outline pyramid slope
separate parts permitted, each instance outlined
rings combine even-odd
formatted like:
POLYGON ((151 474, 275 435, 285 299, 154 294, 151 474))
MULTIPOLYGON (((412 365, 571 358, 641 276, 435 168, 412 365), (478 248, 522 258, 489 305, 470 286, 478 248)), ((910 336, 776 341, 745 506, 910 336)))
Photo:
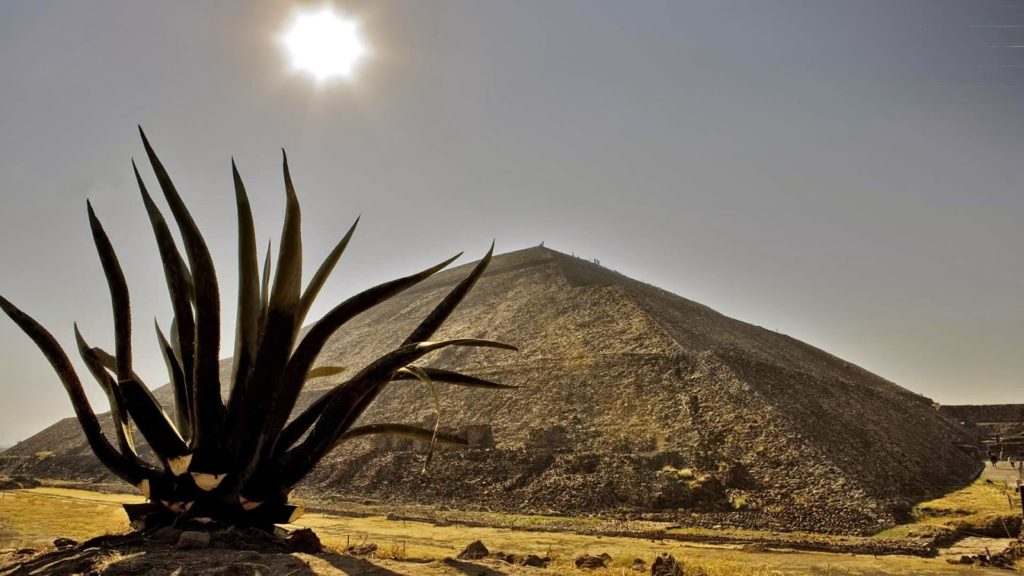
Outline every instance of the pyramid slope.
MULTIPOLYGON (((425 363, 520 386, 512 392, 441 388, 443 425, 470 436, 474 448, 441 452, 422 475, 423 457, 404 441, 360 440, 339 448, 316 470, 301 491, 310 499, 353 497, 529 512, 653 514, 694 523, 861 533, 892 523, 908 504, 971 480, 978 464, 958 447, 972 442, 955 424, 938 414, 930 401, 800 341, 723 316, 711 309, 582 260, 540 247, 496 256, 485 276, 436 337, 460 336, 496 339, 519 345, 520 352, 445 350, 425 363)), ((333 338, 317 363, 359 367, 401 341, 450 287, 469 271, 466 266, 445 272, 355 319, 333 338)), ((421 384, 403 382, 392 384, 363 418, 367 421, 433 422, 433 405, 421 384)), ((54 446, 56 433, 46 432, 0 456, 0 470, 20 455, 19 468, 30 472, 30 454, 42 445, 54 446)), ((305 405, 343 376, 312 381, 300 402, 305 405)), ((67 440, 60 454, 80 453, 85 443, 67 440)))

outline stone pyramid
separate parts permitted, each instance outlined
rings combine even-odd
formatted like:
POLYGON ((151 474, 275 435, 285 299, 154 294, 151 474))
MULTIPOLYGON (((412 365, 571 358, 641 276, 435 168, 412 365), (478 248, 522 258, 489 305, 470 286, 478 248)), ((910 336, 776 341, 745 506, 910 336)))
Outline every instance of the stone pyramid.
MULTIPOLYGON (((423 364, 460 371, 520 388, 507 391, 439 388, 442 427, 468 438, 469 448, 447 448, 435 454, 424 473, 424 447, 400 439, 358 439, 337 448, 303 484, 299 496, 331 506, 350 498, 526 513, 603 515, 676 521, 685 524, 851 533, 867 533, 896 522, 913 503, 970 482, 980 467, 967 448, 973 440, 958 424, 937 412, 932 401, 796 339, 721 315, 707 307, 575 257, 538 247, 496 256, 485 275, 437 336, 493 338, 520 346, 520 352, 445 350, 423 364)), ((468 269, 469 264, 443 273, 356 318, 333 338, 317 363, 358 368, 400 341, 468 269)), ((38 477, 104 481, 107 475, 92 457, 74 419, 65 420, 0 455, 0 472, 30 474, 38 477)), ((363 420, 434 424, 435 408, 430 393, 420 382, 402 381, 390 384, 363 420)), ((346 378, 345 373, 309 382, 299 407, 346 378)))

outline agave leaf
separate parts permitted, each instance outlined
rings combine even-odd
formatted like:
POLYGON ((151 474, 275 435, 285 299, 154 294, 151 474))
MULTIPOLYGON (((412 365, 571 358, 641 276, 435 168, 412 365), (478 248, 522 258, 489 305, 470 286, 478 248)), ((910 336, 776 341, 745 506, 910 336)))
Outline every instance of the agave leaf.
MULTIPOLYGON (((195 300, 194 289, 191 276, 174 240, 166 221, 150 195, 133 160, 132 166, 157 243, 174 315, 171 327, 171 338, 172 346, 185 378, 186 386, 192 389, 193 385, 195 323, 192 304, 195 300)), ((189 410, 194 412, 194 406, 189 410)))
POLYGON ((140 486, 145 481, 156 476, 157 471, 145 467, 118 452, 103 434, 102 430, 85 394, 80 381, 64 351, 50 333, 33 319, 0 295, 0 307, 34 342, 47 359, 60 379, 65 388, 88 443, 99 460, 114 474, 133 485, 140 486))
POLYGON ((318 378, 326 377, 342 373, 347 369, 342 366, 321 366, 310 370, 307 374, 306 381, 318 378))
POLYGON ((298 201, 291 178, 286 155, 282 149, 283 159, 283 168, 286 192, 286 211, 284 224, 281 235, 281 242, 278 255, 278 264, 270 297, 269 310, 291 311, 293 316, 297 318, 297 309, 301 296, 302 251, 301 234, 301 215, 298 201))
POLYGON ((306 512, 303 508, 299 506, 287 504, 276 504, 266 503, 246 513, 246 522, 257 525, 261 525, 271 526, 277 524, 290 524, 295 522, 306 512))
POLYGON ((348 429, 373 401, 395 372, 429 353, 451 346, 486 347, 517 351, 514 346, 498 342, 479 339, 453 339, 439 342, 424 342, 402 346, 377 359, 332 392, 312 430, 302 442, 284 454, 284 462, 280 467, 281 481, 285 487, 289 488, 302 479, 333 447, 338 437, 348 429))
POLYGON ((102 367, 109 371, 112 376, 116 377, 117 371, 117 365, 115 356, 101 348, 97 347, 94 347, 90 349, 91 354, 94 355, 102 367))
POLYGON ((340 436, 338 443, 363 436, 380 434, 407 437, 418 441, 463 446, 468 445, 468 441, 462 437, 429 430, 411 425, 401 424, 384 423, 366 425, 352 428, 340 436))
POLYGON ((423 468, 421 472, 426 474, 426 470, 432 458, 436 444, 442 417, 442 410, 440 400, 435 385, 427 373, 418 367, 410 366, 404 368, 400 368, 397 372, 412 374, 412 375, 420 380, 427 388, 432 398, 435 409, 435 424, 423 468))
MULTIPOLYGON (((514 389, 518 386, 502 384, 468 375, 453 371, 428 367, 417 367, 409 366, 408 368, 416 368, 422 371, 435 382, 471 387, 493 389, 514 389)), ((414 374, 399 370, 394 376, 393 380, 405 380, 416 378, 414 374)))
POLYGON ((132 354, 130 300, 126 281, 112 245, 93 209, 91 203, 87 201, 87 211, 93 237, 107 282, 112 304, 114 318, 116 371, 119 380, 127 378, 132 374, 131 358, 132 354))
POLYGON ((195 297, 195 343, 192 398, 196 406, 196 419, 194 425, 195 460, 192 465, 197 473, 220 474, 224 472, 224 460, 221 456, 225 410, 220 392, 219 369, 220 315, 219 289, 212 259, 208 248, 197 226, 161 162, 140 127, 140 133, 149 160, 181 234, 193 278, 195 297))
POLYGON ((262 332, 265 325, 267 310, 269 306, 269 294, 271 263, 272 265, 271 256, 272 242, 268 240, 268 245, 264 262, 261 285, 260 298, 261 308, 259 325, 262 332))
POLYGON ((114 250, 91 205, 87 203, 88 214, 93 236, 108 285, 112 303, 115 322, 115 357, 118 382, 117 386, 122 392, 128 411, 155 452, 163 459, 177 458, 188 454, 188 448, 153 396, 133 372, 131 361, 131 328, 130 301, 126 282, 114 250))
POLYGON ((229 435, 233 443, 234 468, 242 474, 249 469, 261 447, 268 440, 263 432, 266 414, 271 408, 272 395, 284 371, 298 333, 297 315, 301 296, 301 214, 288 167, 287 156, 283 154, 283 166, 286 194, 286 214, 281 236, 277 265, 261 339, 255 359, 251 381, 246 390, 244 401, 237 404, 237 410, 231 414, 232 420, 229 435))
POLYGON ((305 435, 321 415, 324 409, 331 400, 331 395, 337 391, 337 387, 321 396, 285 426, 280 434, 275 448, 275 452, 271 460, 277 460, 283 452, 290 448, 305 435))
POLYGON ((235 347, 232 372, 232 387, 228 404, 229 418, 241 410, 241 406, 246 400, 246 393, 258 345, 261 312, 259 266, 256 244, 255 229, 250 204, 242 181, 233 159, 232 170, 236 198, 238 225, 238 247, 239 279, 238 302, 235 347))
POLYGON ((115 424, 115 435, 121 452, 125 457, 138 460, 138 454, 134 442, 133 433, 130 425, 128 412, 124 404, 124 400, 115 380, 108 372, 96 351, 97 349, 90 348, 84 339, 76 323, 73 327, 80 355, 87 367, 107 396, 111 411, 112 418, 115 424))
POLYGON ((190 439, 192 434, 192 421, 194 417, 192 410, 192 405, 189 388, 186 383, 182 369, 174 353, 173 349, 157 323, 155 322, 155 328, 159 344, 174 392, 175 406, 174 412, 175 416, 174 422, 184 439, 190 439))
POLYGON ((120 380, 118 384, 122 392, 128 410, 137 426, 155 453, 163 460, 168 462, 174 459, 186 456, 190 454, 188 447, 171 420, 147 387, 140 381, 136 375, 132 375, 128 378, 120 380))
POLYGON ((494 247, 493 241, 491 247, 485 255, 477 264, 468 276, 459 283, 417 327, 402 344, 405 345, 428 340, 446 320, 475 284, 490 263, 494 247))
MULTIPOLYGON (((323 410, 330 401, 332 394, 341 393, 343 388, 337 387, 322 395, 285 426, 278 441, 277 450, 278 455, 294 445, 303 436, 322 414, 323 410)), ((417 367, 422 370, 435 382, 471 387, 491 389, 514 389, 519 387, 494 382, 452 371, 426 367, 417 367)), ((412 372, 398 370, 391 380, 405 380, 417 378, 412 372)), ((314 372, 319 369, 310 370, 310 379, 314 372)))
POLYGON ((264 425, 264 437, 270 442, 265 442, 262 456, 269 454, 280 441, 278 437, 283 429, 299 395, 312 365, 331 335, 352 318, 361 313, 426 279, 452 262, 459 254, 439 264, 415 274, 379 285, 364 291, 344 301, 315 323, 299 344, 289 360, 284 374, 277 389, 264 425))
POLYGON ((358 216, 347 232, 325 259, 312 278, 302 296, 299 308, 298 323, 301 326, 314 301, 339 260, 350 241, 359 222, 360 218, 358 216))

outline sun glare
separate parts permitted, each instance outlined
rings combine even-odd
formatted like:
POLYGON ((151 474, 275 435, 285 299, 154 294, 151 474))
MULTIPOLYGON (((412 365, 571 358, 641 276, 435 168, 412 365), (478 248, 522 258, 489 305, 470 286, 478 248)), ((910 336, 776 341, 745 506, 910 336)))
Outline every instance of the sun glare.
POLYGON ((291 25, 282 37, 282 41, 291 58, 291 63, 294 69, 312 74, 319 81, 324 81, 334 77, 350 78, 356 65, 365 55, 367 51, 360 35, 357 23, 353 20, 347 19, 334 12, 331 8, 326 7, 318 11, 297 13, 293 18, 291 25))

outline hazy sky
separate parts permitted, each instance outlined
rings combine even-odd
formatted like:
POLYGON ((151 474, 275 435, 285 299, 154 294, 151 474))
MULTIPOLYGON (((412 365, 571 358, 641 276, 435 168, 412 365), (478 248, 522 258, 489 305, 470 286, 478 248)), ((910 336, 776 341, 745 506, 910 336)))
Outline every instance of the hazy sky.
MULTIPOLYGON (((1024 145, 1024 0, 774 0, 484 2, 470 1, 340 2, 335 7, 358 18, 372 53, 353 80, 320 87, 292 71, 276 39, 293 6, 286 2, 124 2, 6 2, 0 6, 0 292, 37 318, 73 351, 72 320, 98 345, 112 346, 109 300, 88 231, 84 200, 90 197, 119 251, 133 295, 138 365, 151 385, 166 380, 152 333, 152 319, 171 316, 154 245, 128 162, 143 155, 134 125, 142 123, 191 207, 219 262, 229 351, 234 319, 235 231, 229 160, 235 156, 254 203, 261 242, 278 233, 283 202, 279 148, 287 148, 302 205, 309 270, 360 212, 361 228, 314 314, 357 289, 421 267, 464 248, 473 260, 496 238, 499 252, 539 244, 590 258, 740 319, 795 336, 943 403, 1015 402, 1024 399, 1024 145)), ((22 439, 72 410, 58 381, 35 346, 6 318, 0 318, 0 444, 22 439)), ((91 397, 106 405, 89 379, 91 397)))

